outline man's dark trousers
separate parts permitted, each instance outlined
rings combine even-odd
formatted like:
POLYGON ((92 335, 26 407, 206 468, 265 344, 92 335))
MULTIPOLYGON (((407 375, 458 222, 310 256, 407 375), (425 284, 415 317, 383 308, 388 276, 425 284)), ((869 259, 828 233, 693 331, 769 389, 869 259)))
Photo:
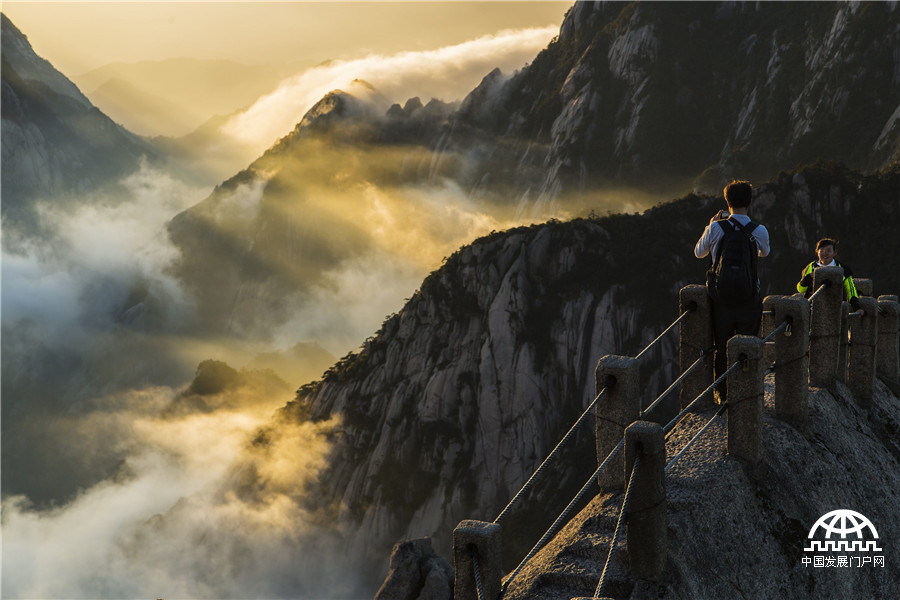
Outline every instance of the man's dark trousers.
MULTIPOLYGON (((762 310, 761 296, 758 294, 753 300, 746 305, 736 307, 724 306, 719 302, 712 300, 711 305, 713 332, 716 349, 715 356, 715 374, 716 380, 731 366, 727 364, 727 341, 735 335, 749 335, 758 336, 761 324, 762 310)), ((716 388, 719 390, 720 402, 724 402, 727 395, 725 381, 716 388)))

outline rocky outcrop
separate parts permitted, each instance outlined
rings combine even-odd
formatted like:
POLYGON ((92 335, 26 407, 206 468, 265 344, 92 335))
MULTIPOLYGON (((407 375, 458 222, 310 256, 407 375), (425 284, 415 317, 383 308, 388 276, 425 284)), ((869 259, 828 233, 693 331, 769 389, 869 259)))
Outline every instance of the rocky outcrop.
POLYGON ((390 570, 384 582, 375 595, 375 600, 451 600, 453 588, 453 570, 447 561, 435 554, 428 538, 416 539, 395 544, 391 555, 390 570))
POLYGON ((568 12, 557 39, 496 93, 499 98, 489 116, 460 110, 453 127, 457 138, 442 139, 443 149, 462 152, 477 139, 490 159, 467 180, 472 186, 487 176, 497 185, 506 180, 531 210, 544 210, 574 193, 617 182, 640 187, 684 185, 692 181, 704 191, 715 190, 734 175, 753 178, 766 177, 780 169, 821 158, 841 161, 854 168, 877 169, 894 158, 900 145, 898 102, 900 95, 900 59, 894 51, 900 41, 900 12, 894 4, 816 3, 623 3, 579 2, 568 12))

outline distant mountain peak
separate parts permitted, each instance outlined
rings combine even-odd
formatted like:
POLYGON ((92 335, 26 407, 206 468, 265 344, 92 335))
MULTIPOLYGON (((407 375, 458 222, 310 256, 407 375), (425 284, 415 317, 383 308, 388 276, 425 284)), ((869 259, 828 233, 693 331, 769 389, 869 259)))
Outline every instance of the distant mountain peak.
POLYGON ((6 15, 2 14, 0 18, 2 22, 2 31, 0 31, 0 40, 2 40, 2 53, 4 68, 11 67, 23 81, 39 81, 51 88, 54 92, 64 95, 74 100, 86 108, 93 108, 92 104, 81 92, 78 87, 55 69, 50 62, 40 57, 35 53, 26 36, 12 22, 6 15))
POLYGON ((161 154, 143 140, 117 124, 93 105, 70 80, 34 52, 27 39, 4 14, 2 20, 2 72, 2 176, 4 244, 8 249, 28 237, 47 235, 43 217, 34 202, 47 200, 58 207, 94 202, 98 197, 95 191, 118 184, 124 177, 138 170, 148 158, 151 165, 161 154))

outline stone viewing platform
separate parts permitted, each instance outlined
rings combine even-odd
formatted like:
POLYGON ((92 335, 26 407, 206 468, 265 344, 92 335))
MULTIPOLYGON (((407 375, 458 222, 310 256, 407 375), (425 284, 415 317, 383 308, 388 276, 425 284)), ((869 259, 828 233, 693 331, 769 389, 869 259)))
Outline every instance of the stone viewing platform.
MULTIPOLYGON (((805 435, 776 416, 773 373, 766 377, 761 431, 766 444, 754 476, 743 461, 730 459, 725 453, 727 426, 718 418, 665 475, 667 562, 659 578, 640 578, 633 575, 623 539, 608 566, 606 598, 637 600, 668 598, 730 599, 735 598, 895 598, 898 587, 897 564, 864 568, 818 568, 802 564, 809 528, 832 507, 856 508, 877 524, 881 540, 900 539, 900 524, 897 520, 900 496, 900 400, 881 380, 876 382, 871 409, 861 408, 846 385, 838 382, 833 389, 809 388, 809 428, 805 435)), ((591 597, 599 580, 625 492, 621 489, 598 494, 555 535, 523 568, 501 598, 511 600, 566 600, 591 597)), ((424 571, 416 564, 407 564, 405 573, 413 578, 421 575, 420 587, 404 586, 405 594, 376 596, 380 600, 423 598, 414 591, 428 589, 434 600, 451 600, 452 571, 431 568, 440 559, 428 553, 424 571), (436 578, 445 583, 435 587, 436 578)), ((665 444, 667 457, 675 455, 709 420, 716 408, 689 414, 665 444)), ((397 544, 402 554, 407 545, 397 544)), ((398 590, 396 584, 383 592, 398 590)))
MULTIPOLYGON (((801 563, 809 529, 821 515, 836 507, 855 508, 877 524, 881 539, 900 539, 900 524, 897 520, 900 497, 900 401, 883 382, 876 382, 871 410, 860 407, 845 384, 836 384, 834 393, 824 388, 809 388, 809 433, 805 436, 777 417, 774 399, 774 374, 766 377, 762 423, 763 453, 754 478, 744 462, 730 459, 725 453, 727 430, 724 420, 717 419, 666 475, 668 564, 658 580, 634 578, 623 541, 611 560, 605 596, 618 599, 695 598, 896 598, 899 564, 878 568, 816 569, 801 563)), ((600 493, 554 537, 523 569, 502 598, 510 600, 567 600, 594 595, 622 502, 623 491, 600 493)), ((677 453, 714 414, 715 408, 689 415, 666 442, 667 457, 677 453)))

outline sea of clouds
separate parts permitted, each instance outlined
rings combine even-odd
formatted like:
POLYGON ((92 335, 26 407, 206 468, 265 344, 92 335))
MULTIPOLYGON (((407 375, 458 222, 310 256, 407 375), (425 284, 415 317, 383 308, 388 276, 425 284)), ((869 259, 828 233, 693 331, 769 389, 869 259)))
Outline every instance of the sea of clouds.
MULTIPOLYGON (((9 598, 256 597, 353 597, 364 592, 352 574, 359 568, 341 544, 342 534, 326 508, 312 509, 304 497, 328 462, 329 434, 339 423, 276 423, 273 416, 308 379, 272 372, 264 378, 271 383, 221 392, 212 411, 171 412, 203 359, 223 360, 239 370, 258 355, 312 340, 338 356, 374 333, 386 315, 398 310, 428 272, 462 243, 512 222, 482 210, 451 184, 401 191, 361 183, 359 209, 371 227, 372 251, 341 263, 278 328, 278 336, 232 338, 192 329, 200 306, 170 268, 179 254, 166 235, 166 222, 210 193, 148 165, 121 183, 117 197, 89 196, 61 208, 51 197, 41 204, 41 219, 48 236, 3 246, 2 279, 4 473, 2 595, 9 598), (251 496, 239 492, 249 469, 262 488, 251 496), (270 443, 262 449, 252 443, 262 428, 274 428, 270 443)), ((555 30, 512 31, 435 51, 369 57, 322 66, 295 76, 228 124, 228 131, 257 155, 292 128, 306 110, 326 92, 363 78, 394 102, 412 96, 459 99, 495 66, 517 69, 545 45, 555 30)))

